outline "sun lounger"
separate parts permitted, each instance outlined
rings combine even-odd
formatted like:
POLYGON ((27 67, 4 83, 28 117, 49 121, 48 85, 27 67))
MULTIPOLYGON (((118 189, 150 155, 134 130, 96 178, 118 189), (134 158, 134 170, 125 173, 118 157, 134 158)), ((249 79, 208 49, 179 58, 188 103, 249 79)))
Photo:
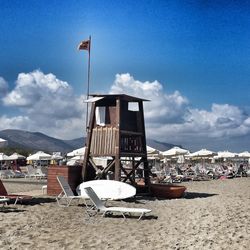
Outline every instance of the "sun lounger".
POLYGON ((56 198, 58 205, 61 206, 68 207, 71 203, 73 199, 77 199, 80 200, 80 199, 84 200, 84 198, 80 196, 75 195, 72 190, 68 183, 63 176, 57 176, 57 179, 61 187, 62 191, 56 198))
POLYGON ((47 167, 43 166, 38 166, 38 170, 39 168, 41 170, 41 174, 42 172, 46 177, 48 175, 48 171, 47 167))
POLYGON ((4 196, 0 196, 0 203, 4 204, 3 205, 3 206, 10 200, 4 196))
POLYGON ((5 170, 0 170, 0 177, 5 178, 17 178, 24 177, 25 175, 19 171, 15 170, 16 171, 9 169, 5 170))
POLYGON ((1 208, 0 206, 0 211, 3 210, 4 206, 6 205, 9 200, 9 199, 5 197, 1 197, 0 195, 0 204, 2 204, 1 208))
POLYGON ((13 173, 12 173, 8 170, 0 170, 0 178, 4 179, 13 177, 13 173))
POLYGON ((35 177, 39 179, 43 179, 48 177, 47 176, 44 172, 43 174, 43 171, 39 168, 36 169, 35 177))
POLYGON ((28 177, 33 178, 31 177, 36 177, 36 169, 31 165, 27 165, 26 167, 27 171, 27 175, 24 177, 28 177))
MULTIPOLYGON (((133 213, 140 214, 139 219, 137 220, 139 220, 147 213, 151 212, 151 210, 150 209, 138 208, 119 207, 106 207, 103 201, 99 199, 99 198, 91 187, 87 187, 86 186, 85 191, 89 197, 95 207, 97 211, 97 212, 101 212, 104 217, 107 213, 112 213, 116 212, 121 213, 125 220, 126 217, 125 214, 129 214, 133 213)), ((87 211, 89 215, 90 217, 90 211, 88 212, 88 208, 87 206, 87 211)), ((91 206, 91 211, 93 211, 93 209, 91 206)))
POLYGON ((8 193, 1 180, 0 181, 0 196, 3 196, 9 199, 10 200, 14 200, 14 204, 15 206, 18 201, 22 202, 24 200, 31 200, 32 198, 32 196, 25 195, 15 194, 8 194, 8 193))
POLYGON ((31 165, 27 165, 26 167, 27 171, 27 175, 26 173, 25 177, 34 178, 32 177, 39 179, 47 178, 47 174, 43 168, 44 167, 38 166, 40 167, 35 168, 31 165))

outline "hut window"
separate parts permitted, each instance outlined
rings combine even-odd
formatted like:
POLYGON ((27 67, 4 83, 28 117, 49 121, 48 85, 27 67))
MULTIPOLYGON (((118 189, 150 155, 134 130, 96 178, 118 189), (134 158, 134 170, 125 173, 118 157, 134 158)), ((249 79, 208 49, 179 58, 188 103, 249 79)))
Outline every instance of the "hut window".
POLYGON ((128 110, 131 111, 139 111, 139 109, 138 102, 128 102, 128 110))
POLYGON ((96 107, 95 114, 96 120, 96 124, 101 126, 105 126, 105 118, 106 108, 104 107, 96 107))

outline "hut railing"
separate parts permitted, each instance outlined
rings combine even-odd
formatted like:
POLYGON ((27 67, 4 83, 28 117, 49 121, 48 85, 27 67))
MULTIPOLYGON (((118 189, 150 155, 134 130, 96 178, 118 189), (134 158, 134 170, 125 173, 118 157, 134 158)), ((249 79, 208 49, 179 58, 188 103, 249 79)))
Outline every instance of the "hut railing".
POLYGON ((131 133, 127 132, 125 133, 121 133, 121 142, 120 140, 121 152, 124 153, 143 153, 142 142, 142 138, 140 134, 138 133, 131 133))
MULTIPOLYGON (((118 129, 114 127, 97 127, 93 129, 92 133, 92 137, 90 151, 92 156, 115 156, 116 153, 115 148, 116 139, 118 135, 118 129)), ((142 141, 142 134, 137 132, 133 132, 121 130, 120 137, 120 150, 121 154, 131 155, 136 154, 142 154, 146 152, 143 152, 142 141)))

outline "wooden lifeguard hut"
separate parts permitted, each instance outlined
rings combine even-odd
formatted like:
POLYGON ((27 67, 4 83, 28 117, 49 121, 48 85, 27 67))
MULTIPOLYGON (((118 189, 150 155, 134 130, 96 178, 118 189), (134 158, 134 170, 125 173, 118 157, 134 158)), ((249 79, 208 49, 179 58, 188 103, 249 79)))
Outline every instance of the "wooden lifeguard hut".
POLYGON ((106 95, 92 94, 90 99, 86 101, 92 104, 89 122, 85 153, 82 171, 82 176, 84 181, 87 181, 95 179, 107 179, 108 173, 112 173, 113 179, 118 181, 129 182, 135 186, 138 177, 144 179, 145 185, 147 188, 149 181, 149 173, 147 157, 146 141, 143 106, 143 101, 148 101, 143 99, 123 94, 114 94, 106 95), (109 160, 105 167, 96 165, 95 157, 108 157, 109 160))

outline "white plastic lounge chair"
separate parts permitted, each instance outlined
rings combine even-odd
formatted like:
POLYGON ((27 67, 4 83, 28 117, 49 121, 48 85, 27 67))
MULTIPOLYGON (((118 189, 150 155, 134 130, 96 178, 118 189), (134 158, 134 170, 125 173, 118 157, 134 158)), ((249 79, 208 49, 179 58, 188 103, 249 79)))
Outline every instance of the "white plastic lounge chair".
POLYGON ((45 173, 44 174, 40 168, 37 168, 35 173, 35 177, 38 179, 47 178, 47 175, 45 173))
POLYGON ((25 177, 33 178, 33 177, 38 179, 47 178, 47 174, 45 173, 41 167, 34 168, 32 165, 27 165, 26 167, 27 171, 27 175, 26 173, 25 177))
POLYGON ((3 208, 5 204, 6 205, 9 200, 9 199, 3 196, 0 196, 0 203, 4 204, 2 206, 3 208))
POLYGON ((75 195, 72 190, 68 183, 63 176, 57 176, 57 179, 61 187, 62 191, 56 198, 58 205, 62 207, 68 207, 73 199, 80 199, 84 200, 84 198, 80 196, 75 195))
POLYGON ((24 177, 30 177, 28 178, 36 177, 36 169, 31 165, 27 165, 26 167, 27 171, 27 175, 24 177))
POLYGON ((15 178, 24 177, 25 175, 19 171, 15 171, 11 169, 7 169, 9 170, 0 170, 0 176, 3 178, 15 178))
MULTIPOLYGON (((117 207, 106 207, 103 201, 99 199, 99 198, 91 187, 87 187, 86 186, 85 191, 96 208, 97 209, 97 213, 98 212, 104 213, 101 215, 104 216, 108 213, 112 213, 116 212, 121 213, 125 220, 126 218, 125 214, 129 214, 133 213, 140 214, 139 220, 147 213, 151 212, 151 210, 150 209, 138 208, 117 207)), ((89 215, 90 217, 90 214, 87 210, 87 212, 89 215)), ((93 211, 93 210, 91 206, 91 211, 93 211)), ((88 207, 87 208, 88 210, 88 207)))
POLYGON ((38 170, 39 168, 43 174, 47 176, 48 175, 48 171, 47 167, 43 166, 38 166, 38 170))

